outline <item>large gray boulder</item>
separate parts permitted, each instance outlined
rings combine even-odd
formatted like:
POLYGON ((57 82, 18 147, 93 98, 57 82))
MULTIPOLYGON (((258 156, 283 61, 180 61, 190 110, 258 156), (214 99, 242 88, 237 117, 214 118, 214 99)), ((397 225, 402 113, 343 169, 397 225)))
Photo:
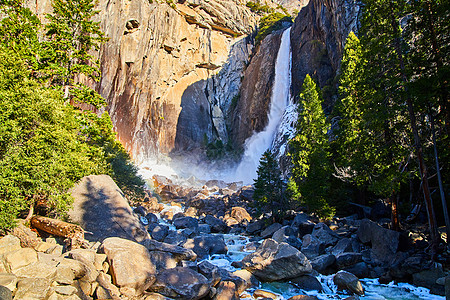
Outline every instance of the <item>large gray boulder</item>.
POLYGON ((210 289, 210 285, 207 278, 189 268, 177 267, 176 268, 165 270, 158 274, 156 281, 151 287, 150 290, 172 298, 183 299, 199 299, 207 295, 210 289))
POLYGON ((252 273, 262 281, 274 281, 293 278, 310 273, 312 269, 310 262, 299 250, 285 243, 278 243, 272 239, 266 239, 260 247, 255 252, 248 255, 241 261, 243 267, 252 273))
POLYGON ((226 254, 228 250, 222 235, 200 235, 186 241, 183 246, 184 248, 193 250, 199 258, 204 258, 209 255, 218 254, 226 254))
POLYGON ((142 292, 146 290, 155 280, 156 268, 152 260, 151 253, 144 246, 134 242, 120 238, 112 237, 104 240, 101 246, 100 250, 107 255, 107 259, 110 266, 110 271, 114 284, 120 287, 132 288, 142 292))
POLYGON ((311 234, 313 236, 323 243, 326 246, 328 246, 336 244, 339 239, 338 235, 333 231, 324 223, 319 223, 315 225, 313 230, 311 234))
POLYGON ((127 239, 131 238, 139 242, 150 238, 147 232, 136 215, 135 215, 123 193, 109 175, 91 175, 85 177, 71 190, 71 194, 74 199, 73 208, 68 212, 71 221, 80 225, 83 229, 93 234, 86 234, 85 238, 90 241, 101 241, 108 237, 119 237, 127 239))
POLYGON ((361 283, 358 278, 354 275, 348 272, 344 271, 340 271, 334 275, 333 280, 334 284, 338 287, 339 290, 347 290, 355 294, 360 295, 364 295, 364 290, 361 283))
POLYGON ((360 241, 365 244, 371 243, 372 247, 372 257, 380 261, 387 263, 391 262, 394 258, 399 246, 399 241, 400 233, 392 230, 386 229, 380 226, 374 222, 365 218, 361 222, 357 232, 357 235, 360 241))

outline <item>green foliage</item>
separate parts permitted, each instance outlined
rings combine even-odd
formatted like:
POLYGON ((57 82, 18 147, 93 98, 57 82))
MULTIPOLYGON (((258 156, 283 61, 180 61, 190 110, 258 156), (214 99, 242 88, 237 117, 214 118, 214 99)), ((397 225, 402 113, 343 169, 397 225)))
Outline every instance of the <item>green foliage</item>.
POLYGON ((50 209, 49 213, 54 216, 63 216, 72 202, 68 190, 83 176, 91 174, 110 174, 131 201, 142 197, 144 181, 136 175, 136 170, 123 146, 117 141, 109 115, 105 113, 100 117, 89 111, 83 111, 69 104, 66 97, 62 96, 62 85, 71 84, 71 103, 87 103, 99 108, 106 103, 104 99, 92 89, 75 81, 75 77, 82 74, 93 79, 98 78, 98 70, 88 52, 97 48, 104 39, 97 23, 89 21, 94 14, 92 1, 54 1, 55 15, 49 16, 51 22, 48 26, 48 40, 39 41, 41 27, 37 18, 27 9, 23 8, 20 0, 2 1, 0 5, 3 18, 0 24, 0 124, 0 231, 13 227, 14 220, 21 211, 30 207, 38 200, 44 200, 50 209), (45 73, 50 74, 50 85, 45 80, 45 73))
POLYGON ((278 30, 283 28, 283 23, 292 23, 292 17, 288 15, 279 13, 278 12, 274 12, 264 17, 260 20, 259 29, 257 35, 255 39, 256 43, 260 43, 265 37, 274 31, 278 30))
POLYGON ((14 218, 20 210, 27 208, 37 199, 46 199, 53 212, 59 215, 65 211, 70 204, 70 198, 66 191, 78 180, 83 176, 106 171, 106 165, 97 163, 89 158, 92 153, 88 145, 83 142, 83 136, 79 135, 79 124, 77 118, 77 114, 71 106, 66 106, 59 92, 41 86, 29 77, 29 73, 26 69, 23 62, 16 53, 1 47, 0 52, 0 230, 12 226, 14 218))
POLYGON ((296 126, 297 134, 289 143, 290 149, 290 155, 293 163, 292 174, 289 185, 289 190, 294 199, 306 206, 308 210, 317 213, 320 217, 329 218, 333 216, 335 210, 328 203, 330 185, 331 169, 329 144, 327 134, 328 125, 321 105, 322 101, 317 86, 308 74, 305 78, 300 95, 300 102, 298 108, 298 120, 296 126))
POLYGON ((284 213, 287 209, 287 199, 285 195, 286 186, 282 179, 280 170, 276 160, 270 150, 266 150, 262 156, 257 171, 258 176, 254 183, 255 191, 253 196, 257 207, 260 212, 271 211, 274 221, 282 221, 284 213))
POLYGON ((52 76, 52 83, 66 87, 74 85, 76 76, 81 74, 93 80, 98 80, 100 74, 98 62, 91 53, 92 50, 99 50, 100 44, 107 40, 99 27, 99 23, 91 20, 99 11, 94 10, 94 2, 91 0, 53 0, 52 5, 53 13, 47 15, 49 22, 46 26, 46 35, 48 40, 45 44, 47 51, 44 59, 52 76))
POLYGON ((268 13, 273 13, 274 11, 274 9, 269 7, 267 4, 263 5, 258 1, 259 2, 254 2, 250 1, 246 3, 246 6, 250 8, 251 11, 259 14, 268 13))

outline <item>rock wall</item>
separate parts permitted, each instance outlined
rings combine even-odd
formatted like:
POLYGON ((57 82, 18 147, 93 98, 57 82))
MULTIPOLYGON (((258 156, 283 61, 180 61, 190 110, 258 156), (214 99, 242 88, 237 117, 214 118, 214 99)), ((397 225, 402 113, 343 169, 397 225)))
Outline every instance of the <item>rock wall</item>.
POLYGON ((176 148, 188 148, 201 142, 205 136, 209 141, 217 137, 225 138, 223 119, 223 110, 238 88, 224 84, 233 83, 240 78, 240 65, 244 66, 251 49, 243 36, 253 32, 259 18, 238 1, 229 0, 202 1, 194 0, 176 4, 152 3, 146 0, 135 1, 101 1, 98 5, 102 29, 110 39, 100 50, 102 77, 97 89, 108 101, 108 108, 120 140, 137 160, 158 153, 168 153, 176 148), (237 61, 229 54, 232 49, 243 52, 237 61), (221 93, 211 93, 215 89, 221 90, 221 93), (243 64, 238 61, 244 59, 243 64))
POLYGON ((242 145, 246 139, 252 135, 254 131, 258 132, 263 130, 267 124, 268 118, 267 114, 271 98, 273 84, 275 76, 275 65, 283 30, 281 30, 269 35, 261 42, 254 54, 249 65, 245 71, 239 96, 236 105, 233 109, 229 122, 231 131, 232 139, 235 145, 242 145))
POLYGON ((310 0, 309 4, 301 10, 296 18, 291 31, 292 59, 292 87, 293 95, 298 95, 302 84, 306 74, 311 74, 321 88, 327 85, 333 85, 333 80, 339 68, 346 39, 350 31, 357 31, 358 19, 360 9, 357 0, 310 0))

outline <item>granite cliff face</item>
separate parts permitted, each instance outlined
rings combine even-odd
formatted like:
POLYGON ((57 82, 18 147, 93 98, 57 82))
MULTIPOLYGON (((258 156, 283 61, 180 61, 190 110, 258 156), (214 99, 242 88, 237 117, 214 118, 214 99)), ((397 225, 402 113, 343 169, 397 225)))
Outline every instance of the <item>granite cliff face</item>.
POLYGON ((357 32, 358 20, 360 8, 357 0, 310 0, 309 4, 301 10, 296 18, 291 31, 292 47, 292 87, 293 95, 298 95, 302 84, 306 74, 311 74, 321 88, 327 85, 332 86, 334 77, 335 77, 340 65, 346 39, 350 31, 357 32))

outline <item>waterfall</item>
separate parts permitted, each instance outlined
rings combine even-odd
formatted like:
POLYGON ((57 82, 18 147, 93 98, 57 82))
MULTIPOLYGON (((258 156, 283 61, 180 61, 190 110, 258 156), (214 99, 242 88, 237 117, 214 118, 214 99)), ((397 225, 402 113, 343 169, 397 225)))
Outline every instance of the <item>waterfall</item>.
POLYGON ((264 130, 254 134, 245 141, 245 152, 241 161, 236 170, 235 180, 240 180, 247 184, 252 184, 257 175, 257 168, 262 155, 272 144, 285 110, 289 102, 290 97, 291 71, 290 31, 290 27, 283 32, 280 47, 277 56, 275 67, 275 79, 271 99, 268 118, 268 123, 264 130))

